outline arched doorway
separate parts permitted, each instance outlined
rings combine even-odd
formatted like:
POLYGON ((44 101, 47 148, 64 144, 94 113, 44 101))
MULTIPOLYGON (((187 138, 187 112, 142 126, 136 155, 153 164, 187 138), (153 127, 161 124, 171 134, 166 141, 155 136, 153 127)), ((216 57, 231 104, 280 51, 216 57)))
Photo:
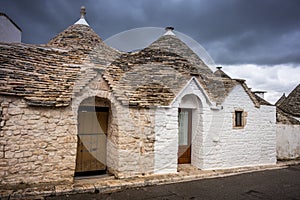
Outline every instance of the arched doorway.
POLYGON ((196 157, 195 155, 200 153, 199 146, 193 146, 194 143, 200 143, 195 141, 200 139, 199 137, 202 131, 202 121, 201 117, 202 105, 200 99, 196 95, 190 94, 183 97, 179 105, 178 114, 178 125, 179 123, 178 132, 178 164, 188 164, 193 162, 193 156, 196 157))
POLYGON ((80 105, 78 111, 78 133, 77 154, 76 161, 75 176, 81 176, 105 174, 107 171, 106 161, 107 151, 107 135, 108 127, 109 107, 109 103, 107 100, 95 97, 84 100, 80 105))

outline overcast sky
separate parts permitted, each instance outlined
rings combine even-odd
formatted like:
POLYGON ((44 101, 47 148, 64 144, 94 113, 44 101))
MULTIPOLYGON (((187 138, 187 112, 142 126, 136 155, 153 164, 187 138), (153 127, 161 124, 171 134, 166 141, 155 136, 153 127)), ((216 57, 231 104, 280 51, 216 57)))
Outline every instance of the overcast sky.
POLYGON ((223 66, 223 70, 234 78, 244 78, 249 86, 256 90, 264 90, 268 91, 266 98, 273 103, 277 100, 284 91, 287 95, 300 81, 300 0, 191 0, 109 0, 105 1, 97 0, 0 0, 0 12, 5 13, 19 25, 23 31, 22 42, 27 43, 46 43, 57 34, 78 20, 80 7, 84 5, 87 10, 86 20, 98 35, 104 40, 123 31, 141 27, 160 27, 173 26, 176 30, 189 36, 202 45, 217 65, 223 66))

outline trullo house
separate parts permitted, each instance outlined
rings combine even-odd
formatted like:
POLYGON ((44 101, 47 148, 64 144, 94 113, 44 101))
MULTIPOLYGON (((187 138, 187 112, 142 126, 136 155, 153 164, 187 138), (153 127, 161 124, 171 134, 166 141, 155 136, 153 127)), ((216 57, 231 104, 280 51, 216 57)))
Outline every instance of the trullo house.
POLYGON ((247 86, 244 80, 232 79, 219 68, 214 72, 182 41, 177 37, 171 27, 167 28, 166 33, 146 48, 141 50, 129 53, 121 52, 107 46, 86 21, 83 10, 79 20, 52 39, 46 44, 38 45, 19 43, 0 43, 0 178, 1 184, 67 182, 72 182, 77 175, 109 174, 119 178, 153 174, 177 173, 178 164, 189 164, 203 170, 274 164, 276 163, 276 108, 252 92, 247 86))

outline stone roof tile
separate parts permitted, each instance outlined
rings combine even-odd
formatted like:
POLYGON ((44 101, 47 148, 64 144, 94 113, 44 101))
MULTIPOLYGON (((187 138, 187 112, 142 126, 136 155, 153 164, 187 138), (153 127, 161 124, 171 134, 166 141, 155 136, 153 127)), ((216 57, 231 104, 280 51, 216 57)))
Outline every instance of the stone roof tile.
POLYGON ((1 43, 0 46, 1 53, 0 58, 0 94, 20 96, 26 99, 29 105, 40 106, 66 106, 70 104, 73 92, 78 92, 95 77, 100 73, 105 70, 106 66, 118 57, 121 53, 105 45, 99 36, 92 31, 88 26, 77 24, 68 28, 53 39, 46 45, 12 44, 1 43))
POLYGON ((190 75, 188 79, 189 80, 191 76, 195 76, 201 85, 207 93, 212 101, 214 101, 219 104, 223 102, 228 93, 235 85, 234 81, 227 80, 223 80, 223 77, 217 76, 211 70, 191 48, 178 38, 175 35, 165 34, 156 41, 151 44, 148 48, 154 50, 158 50, 175 53, 175 54, 180 56, 185 59, 186 59, 190 66, 188 75, 190 75))
POLYGON ((71 99, 72 86, 80 70, 81 59, 75 55, 71 54, 67 51, 36 45, 14 44, 10 44, 0 43, 0 52, 1 50, 0 59, 0 93, 4 95, 12 95, 24 97, 30 105, 53 106, 67 106, 71 99))
POLYGON ((75 24, 70 26, 66 29, 60 33, 48 42, 47 45, 50 46, 58 48, 65 48, 65 49, 81 51, 88 53, 94 49, 94 48, 102 43, 102 39, 88 26, 80 24, 75 24))
POLYGON ((108 82, 111 87, 114 94, 117 98, 125 104, 143 107, 163 105, 168 105, 174 99, 176 95, 185 84, 190 76, 189 72, 193 67, 187 60, 176 54, 159 50, 153 50, 147 48, 139 52, 124 54, 118 59, 111 64, 111 66, 106 69, 104 73, 104 77, 108 82))
POLYGON ((140 51, 126 54, 124 54, 107 68, 104 73, 104 79, 107 81, 116 97, 125 104, 145 107, 149 106, 168 105, 184 87, 191 77, 195 77, 207 93, 211 101, 221 104, 234 87, 238 84, 241 84, 256 106, 259 107, 260 103, 243 81, 232 79, 224 73, 213 73, 205 63, 184 43, 175 36, 170 35, 164 35, 148 47, 140 51))

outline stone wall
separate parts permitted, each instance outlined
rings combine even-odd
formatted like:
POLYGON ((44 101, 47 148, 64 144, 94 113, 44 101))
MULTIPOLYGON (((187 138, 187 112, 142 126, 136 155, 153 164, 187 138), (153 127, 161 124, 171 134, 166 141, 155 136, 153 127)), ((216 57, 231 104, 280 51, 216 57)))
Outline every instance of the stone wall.
POLYGON ((300 158, 300 125, 284 124, 279 124, 281 123, 277 124, 276 136, 277 146, 277 158, 285 160, 286 159, 295 159, 300 158))
MULTIPOLYGON (((110 107, 108 134, 107 159, 109 171, 113 173, 118 171, 118 148, 117 144, 118 136, 118 122, 116 105, 119 105, 108 91, 108 88, 100 77, 101 76, 97 76, 91 80, 86 82, 86 86, 82 87, 80 92, 76 93, 70 106, 61 108, 41 107, 28 106, 25 101, 21 98, 5 96, 0 96, 0 184, 7 185, 23 183, 34 184, 38 183, 61 182, 73 182, 76 163, 77 139, 77 115, 80 104, 85 105, 91 105, 90 99, 99 97, 105 100, 100 106, 110 107)), ((79 80, 77 84, 79 85, 83 83, 79 80)), ((98 105, 99 101, 94 103, 98 105)))
MULTIPOLYGON (((124 105, 117 101, 107 85, 99 74, 77 93, 75 98, 73 99, 72 106, 75 110, 87 99, 93 97, 98 97, 103 99, 109 101, 110 112, 109 113, 109 121, 107 139, 107 150, 106 154, 108 171, 112 174, 119 178, 129 177, 153 173, 153 161, 154 135, 155 113, 155 109, 150 109, 131 107, 124 105)), ((82 81, 78 80, 78 85, 80 85, 82 81)))
POLYGON ((154 146, 154 128, 153 124, 155 123, 155 109, 134 108, 130 108, 123 106, 123 108, 120 108, 121 112, 118 113, 119 138, 117 140, 117 150, 119 153, 119 157, 115 159, 117 159, 119 164, 117 170, 116 176, 121 178, 153 173, 153 164, 154 156, 153 152, 154 146))
POLYGON ((0 137, 1 144, 0 155, 0 184, 7 184, 30 183, 72 181, 75 167, 76 151, 77 140, 76 135, 77 130, 76 121, 70 108, 46 108, 28 107, 23 99, 14 97, 0 97, 0 105, 2 112, 2 117, 0 137))
MULTIPOLYGON (((154 133, 155 115, 155 109, 151 108, 147 109, 143 108, 130 107, 122 105, 116 100, 103 80, 101 76, 97 76, 88 81, 85 86, 78 90, 70 106, 62 108, 36 107, 28 106, 22 98, 2 96, 0 100, 0 174, 1 181, 0 184, 5 185, 24 183, 31 184, 57 182, 73 182, 76 163, 77 139, 77 123, 78 109, 80 105, 92 105, 109 107, 109 113, 107 141, 107 150, 106 154, 108 171, 119 178, 129 177, 154 173, 154 145, 155 137, 154 133)), ((83 83, 79 80, 78 84, 83 83)))

